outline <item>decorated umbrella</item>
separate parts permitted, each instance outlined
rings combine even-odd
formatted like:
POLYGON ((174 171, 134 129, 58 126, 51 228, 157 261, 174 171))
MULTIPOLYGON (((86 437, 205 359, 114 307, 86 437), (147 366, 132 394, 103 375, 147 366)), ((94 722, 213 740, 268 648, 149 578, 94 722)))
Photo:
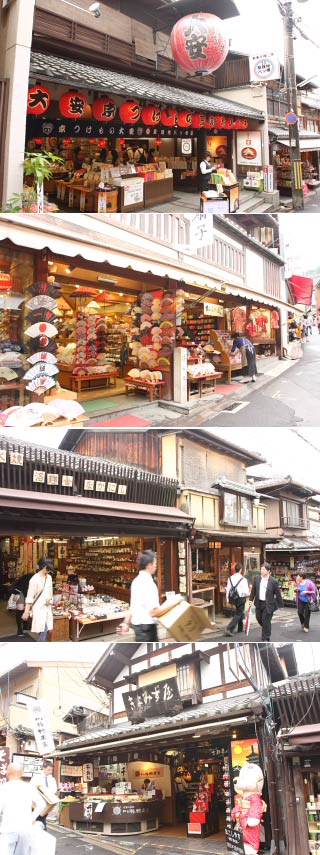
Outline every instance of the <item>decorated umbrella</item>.
POLYGON ((88 297, 93 297, 97 295, 97 293, 96 289, 85 286, 78 286, 70 295, 70 297, 77 299, 77 298, 88 297))

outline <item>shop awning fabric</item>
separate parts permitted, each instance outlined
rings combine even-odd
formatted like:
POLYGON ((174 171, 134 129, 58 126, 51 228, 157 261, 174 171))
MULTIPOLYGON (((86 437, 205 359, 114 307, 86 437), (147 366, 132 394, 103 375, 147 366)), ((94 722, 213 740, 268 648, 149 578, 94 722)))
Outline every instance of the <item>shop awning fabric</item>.
MULTIPOLYGON (((320 136, 316 138, 304 139, 300 139, 300 150, 308 152, 309 151, 320 151, 320 136)), ((278 141, 282 146, 291 147, 288 139, 279 138, 278 141)))
POLYGON ((219 114, 254 119, 261 122, 265 121, 265 114, 258 110, 225 99, 139 78, 126 74, 50 55, 32 51, 31 56, 30 73, 32 77, 61 84, 83 87, 121 96, 125 98, 130 96, 142 100, 150 100, 155 102, 173 104, 178 107, 182 107, 219 114))
MULTIPOLYGON (((71 216, 59 214, 28 215, 20 214, 0 214, 0 241, 9 240, 17 246, 37 250, 48 249, 55 255, 65 256, 72 259, 80 256, 87 261, 103 264, 109 264, 122 269, 129 268, 140 273, 149 274, 162 278, 166 276, 175 281, 184 281, 187 286, 203 288, 204 297, 206 289, 211 291, 215 285, 216 277, 209 262, 204 261, 198 256, 185 255, 183 259, 177 248, 158 245, 159 249, 155 252, 153 240, 143 236, 144 247, 141 243, 142 235, 138 244, 135 234, 108 220, 104 220, 104 232, 81 226, 85 214, 73 214, 71 222, 71 216)), ((292 304, 239 285, 228 284, 222 293, 274 308, 292 310, 292 304)), ((216 284, 216 292, 220 291, 221 281, 216 284)))
POLYGON ((313 279, 294 275, 290 277, 289 281, 293 291, 296 303, 307 305, 312 305, 313 283, 313 279))

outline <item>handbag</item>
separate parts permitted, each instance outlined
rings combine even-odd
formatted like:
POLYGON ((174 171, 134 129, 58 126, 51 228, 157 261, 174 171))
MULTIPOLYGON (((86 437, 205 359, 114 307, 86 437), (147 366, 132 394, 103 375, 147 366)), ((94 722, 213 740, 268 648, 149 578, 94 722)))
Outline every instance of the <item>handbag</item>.
POLYGON ((318 612, 320 611, 319 600, 319 596, 317 595, 315 599, 310 603, 310 611, 313 612, 318 612))
POLYGON ((7 610, 10 610, 15 611, 17 607, 17 603, 20 595, 12 593, 9 598, 7 606, 7 610))

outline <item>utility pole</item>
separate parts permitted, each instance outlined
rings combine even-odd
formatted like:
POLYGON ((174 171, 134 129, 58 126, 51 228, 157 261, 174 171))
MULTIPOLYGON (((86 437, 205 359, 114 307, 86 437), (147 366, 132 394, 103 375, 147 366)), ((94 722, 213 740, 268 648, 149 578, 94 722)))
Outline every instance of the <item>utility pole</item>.
MULTIPOLYGON (((288 113, 294 113, 298 117, 298 105, 295 64, 294 47, 294 26, 295 22, 292 4, 292 0, 283 0, 284 42, 285 40, 285 73, 288 104, 288 113)), ((299 125, 298 121, 293 124, 288 123, 289 131, 289 138, 291 169, 292 195, 293 205, 294 210, 304 210, 304 200, 302 178, 302 167, 300 149, 299 125)))

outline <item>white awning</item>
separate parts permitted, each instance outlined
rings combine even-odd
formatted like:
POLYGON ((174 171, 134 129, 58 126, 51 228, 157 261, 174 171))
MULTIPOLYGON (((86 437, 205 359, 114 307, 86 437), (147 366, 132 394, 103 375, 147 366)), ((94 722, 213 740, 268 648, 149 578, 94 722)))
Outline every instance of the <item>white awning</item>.
MULTIPOLYGON (((300 139, 300 151, 309 151, 320 150, 320 135, 318 138, 300 139)), ((280 138, 276 141, 280 144, 289 148, 290 148, 290 144, 289 139, 282 139, 280 138)))
POLYGON ((0 241, 7 240, 20 247, 38 250, 48 249, 54 254, 75 258, 79 256, 87 261, 102 264, 108 263, 113 266, 159 277, 168 277, 178 282, 182 280, 190 287, 203 288, 203 292, 216 290, 219 295, 231 295, 263 305, 280 309, 293 310, 292 304, 277 298, 236 284, 223 283, 223 271, 221 268, 221 279, 217 280, 217 274, 213 274, 212 265, 199 258, 192 257, 190 261, 177 250, 171 250, 159 244, 158 251, 147 249, 126 240, 127 234, 120 240, 121 228, 106 221, 106 233, 96 232, 92 229, 84 228, 74 222, 66 223, 62 216, 51 214, 41 216, 30 214, 0 214, 0 241))

